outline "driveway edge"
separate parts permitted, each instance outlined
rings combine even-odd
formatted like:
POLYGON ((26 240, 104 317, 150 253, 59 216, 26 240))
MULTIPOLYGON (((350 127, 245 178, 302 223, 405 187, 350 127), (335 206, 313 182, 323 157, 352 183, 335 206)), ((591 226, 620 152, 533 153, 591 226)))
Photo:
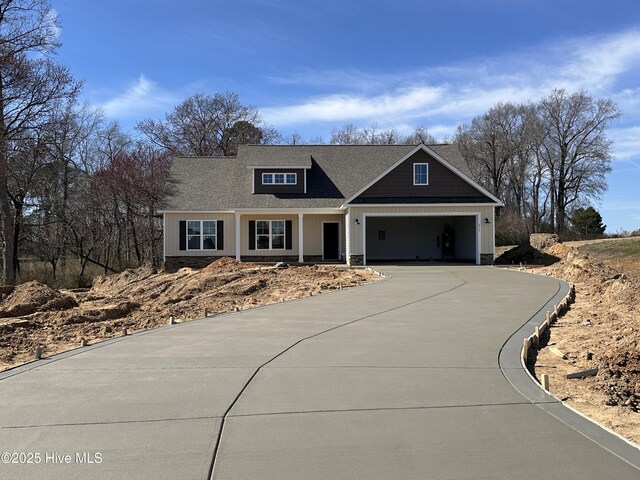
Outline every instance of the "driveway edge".
POLYGON ((640 470, 640 447, 634 443, 601 424, 577 411, 563 402, 551 395, 537 382, 527 369, 523 361, 523 343, 525 339, 531 339, 536 327, 542 327, 546 322, 546 311, 554 312, 554 306, 558 305, 569 297, 571 290, 571 284, 558 279, 558 290, 525 324, 507 339, 500 350, 498 363, 501 371, 505 377, 513 387, 533 404, 542 409, 555 418, 614 455, 640 470))

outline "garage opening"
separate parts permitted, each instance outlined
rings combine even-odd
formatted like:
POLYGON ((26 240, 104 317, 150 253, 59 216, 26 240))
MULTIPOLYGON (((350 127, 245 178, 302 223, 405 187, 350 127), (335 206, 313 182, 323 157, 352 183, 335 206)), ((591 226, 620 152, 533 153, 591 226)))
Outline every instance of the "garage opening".
POLYGON ((478 239, 477 216, 395 216, 391 217, 375 216, 367 216, 365 228, 366 253, 365 258, 366 263, 377 262, 415 261, 422 262, 438 261, 445 262, 478 263, 478 239))

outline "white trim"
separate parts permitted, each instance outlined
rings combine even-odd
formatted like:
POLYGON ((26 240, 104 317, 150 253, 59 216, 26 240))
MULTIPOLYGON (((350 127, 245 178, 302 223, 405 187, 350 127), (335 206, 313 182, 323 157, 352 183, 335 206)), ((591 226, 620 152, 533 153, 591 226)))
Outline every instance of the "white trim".
POLYGON ((287 250, 286 245, 287 232, 286 223, 287 221, 283 219, 255 219, 256 224, 255 229, 255 250, 270 251, 283 251, 287 250), (283 229, 283 248, 273 248, 273 242, 272 223, 275 222, 281 222, 284 224, 283 229), (267 222, 269 226, 269 233, 267 234, 269 238, 269 248, 265 249, 258 248, 258 236, 265 236, 265 234, 258 234, 258 222, 267 222))
POLYGON ((281 170, 300 169, 311 169, 311 166, 284 165, 279 165, 251 166, 249 165, 245 167, 248 169, 254 170, 258 169, 260 170, 267 169, 281 170))
POLYGON ((167 242, 166 227, 166 216, 163 212, 163 227, 162 231, 163 235, 163 265, 166 261, 167 242))
POLYGON ((241 216, 239 213, 235 213, 234 217, 235 219, 235 256, 236 260, 240 260, 241 258, 241 216))
POLYGON ((471 217, 475 216, 476 220, 476 265, 480 265, 481 230, 481 212, 409 212, 369 213, 362 212, 362 243, 363 265, 367 266, 366 255, 366 221, 367 217, 433 217, 466 216, 471 217))
POLYGON ((424 144, 421 144, 417 146, 375 178, 349 198, 344 201, 342 206, 349 204, 356 198, 374 184, 376 183, 399 165, 419 151, 422 150, 424 151, 438 161, 455 174, 470 185, 478 190, 484 195, 496 202, 497 206, 503 206, 502 202, 458 169, 452 165, 441 156, 424 144))
MULTIPOLYGON (((259 214, 261 215, 273 213, 282 214, 291 214, 293 215, 298 213, 311 214, 343 214, 345 209, 335 208, 311 208, 307 209, 295 208, 256 208, 236 209, 235 212, 240 212, 243 214, 259 214)), ((230 214, 234 212, 226 212, 230 214)), ((193 213, 192 211, 187 213, 193 213)))
POLYGON ((251 178, 252 180, 252 194, 255 194, 255 172, 252 172, 251 178))
POLYGON ((495 203, 424 203, 426 204, 418 203, 414 204, 410 203, 380 203, 378 204, 352 204, 344 208, 374 208, 397 207, 404 207, 408 208, 415 207, 496 207, 495 203))
POLYGON ((429 184, 429 164, 425 162, 414 162, 413 165, 412 169, 413 173, 413 185, 416 186, 428 186, 429 184), (426 182, 424 183, 416 183, 416 166, 420 166, 418 165, 422 165, 426 166, 426 182))
MULTIPOLYGON (((298 213, 298 259, 299 263, 304 263, 304 254, 303 250, 304 248, 303 221, 304 213, 298 213)), ((285 233, 285 242, 286 240, 286 231, 285 233)), ((286 230, 286 223, 285 228, 286 230)))
MULTIPOLYGON (((186 222, 186 244, 185 242, 186 250, 184 251, 191 252, 202 251, 206 252, 219 250, 218 247, 218 234, 217 223, 220 219, 201 219, 197 220, 191 219, 192 220, 187 219, 186 222), (205 235, 204 233, 204 222, 213 222, 215 225, 215 248, 211 249, 207 249, 203 248, 205 235), (189 248, 189 237, 191 236, 195 237, 197 235, 189 235, 189 222, 200 222, 200 234, 198 235, 200 238, 200 248, 189 248)), ((207 235, 206 236, 210 237, 213 235, 207 235)))
POLYGON ((213 211, 207 211, 185 210, 158 210, 157 213, 168 214, 198 214, 196 215, 205 214, 233 214, 235 210, 213 211))
POLYGON ((496 208, 492 209, 492 221, 493 249, 493 261, 495 261, 496 255, 496 250, 495 231, 495 209, 496 208))
POLYGON ((338 257, 335 259, 328 259, 333 260, 341 261, 342 241, 342 231, 341 222, 337 221, 322 221, 321 238, 321 245, 322 259, 326 261, 324 254, 324 225, 329 223, 334 224, 332 223, 338 224, 338 257))
POLYGON ((351 264, 351 237, 350 239, 351 231, 351 213, 350 208, 347 208, 345 219, 345 259, 349 267, 351 264))

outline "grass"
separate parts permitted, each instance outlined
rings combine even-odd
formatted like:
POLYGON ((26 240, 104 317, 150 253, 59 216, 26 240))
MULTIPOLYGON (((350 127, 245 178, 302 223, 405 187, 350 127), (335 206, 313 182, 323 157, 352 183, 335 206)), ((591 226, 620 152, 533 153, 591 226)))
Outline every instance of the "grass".
POLYGON ((587 243, 578 247, 581 252, 589 254, 592 257, 610 266, 636 280, 640 282, 640 237, 633 237, 629 238, 614 239, 596 242, 587 243))
POLYGON ((77 258, 68 258, 66 262, 62 261, 58 264, 55 279, 50 264, 34 258, 20 258, 20 271, 17 276, 17 283, 22 283, 30 281, 37 281, 48 285, 54 288, 81 288, 90 287, 94 278, 99 275, 105 274, 102 268, 92 264, 88 264, 83 275, 80 275, 80 266, 77 258))
POLYGON ((579 247, 580 250, 599 259, 625 259, 629 258, 640 259, 640 237, 614 239, 600 242, 588 243, 579 247))

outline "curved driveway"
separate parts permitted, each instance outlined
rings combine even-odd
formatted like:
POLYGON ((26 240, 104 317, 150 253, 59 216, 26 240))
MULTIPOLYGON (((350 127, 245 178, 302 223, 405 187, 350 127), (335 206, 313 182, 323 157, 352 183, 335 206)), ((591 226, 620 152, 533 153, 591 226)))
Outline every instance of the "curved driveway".
POLYGON ((0 451, 40 453, 39 464, 17 465, 0 464, 0 478, 229 479, 540 479, 640 479, 640 451, 596 427, 592 439, 572 428, 563 406, 528 386, 516 361, 518 337, 500 353, 505 341, 562 290, 562 285, 554 279, 485 267, 383 267, 388 279, 362 287, 169 327, 116 340, 27 365, 0 375, 0 451), (525 393, 534 392, 529 399, 518 392, 511 383, 525 393))

